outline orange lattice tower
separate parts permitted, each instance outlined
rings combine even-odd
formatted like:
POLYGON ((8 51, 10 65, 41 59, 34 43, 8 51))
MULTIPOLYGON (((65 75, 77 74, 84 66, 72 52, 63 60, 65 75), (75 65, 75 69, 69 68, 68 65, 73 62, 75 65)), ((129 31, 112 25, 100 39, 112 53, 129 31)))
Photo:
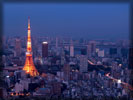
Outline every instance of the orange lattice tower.
POLYGON ((30 19, 28 16, 28 35, 27 42, 27 46, 26 59, 25 64, 23 68, 23 70, 25 70, 27 74, 30 74, 32 76, 36 76, 40 74, 38 72, 34 65, 32 56, 32 52, 31 41, 31 36, 30 23, 30 19))

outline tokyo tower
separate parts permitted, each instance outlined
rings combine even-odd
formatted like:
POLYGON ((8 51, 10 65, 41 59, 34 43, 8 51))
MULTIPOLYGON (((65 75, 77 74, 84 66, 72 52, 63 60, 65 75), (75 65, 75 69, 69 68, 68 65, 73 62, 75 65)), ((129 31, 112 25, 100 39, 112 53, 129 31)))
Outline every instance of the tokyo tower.
POLYGON ((30 23, 30 17, 28 17, 28 32, 27 45, 26 57, 25 64, 23 68, 24 71, 26 71, 26 73, 32 75, 30 76, 35 76, 39 75, 39 74, 37 70, 34 65, 32 56, 32 52, 31 41, 31 36, 30 23))

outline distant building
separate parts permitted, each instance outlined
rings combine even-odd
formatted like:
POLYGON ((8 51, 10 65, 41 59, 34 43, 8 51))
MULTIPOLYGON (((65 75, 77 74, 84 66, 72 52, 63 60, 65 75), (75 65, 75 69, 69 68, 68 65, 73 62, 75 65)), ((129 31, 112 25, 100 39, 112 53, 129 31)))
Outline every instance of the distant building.
POLYGON ((74 48, 74 55, 76 56, 77 55, 81 55, 81 49, 77 48, 74 48))
POLYGON ((88 49, 85 48, 81 49, 81 55, 87 55, 87 50, 88 49))
POLYGON ((69 65, 67 64, 65 64, 63 68, 64 75, 64 79, 65 81, 69 81, 70 79, 70 72, 71 70, 69 65))
POLYGON ((96 42, 95 41, 91 41, 89 42, 91 47, 91 51, 92 55, 94 55, 96 51, 96 42))
POLYGON ((22 84, 17 82, 15 85, 15 92, 18 93, 23 92, 24 88, 22 84))
POLYGON ((74 55, 74 46, 72 41, 71 39, 70 50, 70 56, 73 57, 74 55))
POLYGON ((20 57, 21 53, 21 40, 17 38, 15 41, 15 48, 16 56, 19 57, 20 57))
POLYGON ((70 56, 73 57, 74 55, 74 46, 72 44, 70 47, 70 56))
POLYGON ((87 54, 90 58, 91 54, 91 45, 89 43, 87 46, 87 54))
POLYGON ((122 57, 127 57, 129 52, 130 51, 126 48, 121 48, 121 53, 122 57))
POLYGON ((94 41, 90 41, 88 45, 87 46, 87 54, 89 57, 95 54, 96 50, 96 42, 94 41))
POLYGON ((85 55, 81 55, 79 56, 80 64, 80 72, 87 72, 88 71, 88 67, 87 56, 85 55))
POLYGON ((56 36, 56 50, 58 47, 58 38, 56 36))
POLYGON ((116 55, 117 53, 117 48, 110 48, 109 53, 110 51, 110 55, 116 55))
POLYGON ((42 45, 42 58, 48 57, 48 42, 43 42, 42 45))
POLYGON ((99 50, 98 53, 98 57, 104 57, 104 50, 99 50))
POLYGON ((52 82, 52 93, 56 95, 61 95, 61 83, 59 82, 52 82))

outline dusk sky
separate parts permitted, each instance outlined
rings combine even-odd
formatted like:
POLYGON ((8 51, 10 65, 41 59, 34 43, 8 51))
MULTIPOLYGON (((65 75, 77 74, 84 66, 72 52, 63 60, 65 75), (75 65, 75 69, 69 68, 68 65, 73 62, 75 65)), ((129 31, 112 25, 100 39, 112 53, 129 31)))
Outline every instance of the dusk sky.
POLYGON ((28 16, 30 16, 31 20, 31 35, 34 36, 52 36, 73 37, 78 38, 99 39, 106 39, 104 38, 111 39, 115 39, 119 38, 124 39, 124 38, 128 39, 129 33, 129 4, 125 3, 115 3, 117 4, 109 3, 85 3, 55 3, 57 4, 51 3, 41 3, 43 4, 37 3, 38 4, 33 3, 21 4, 6 3, 5 2, 3 11, 4 15, 4 35, 7 36, 27 36, 27 32, 28 16))

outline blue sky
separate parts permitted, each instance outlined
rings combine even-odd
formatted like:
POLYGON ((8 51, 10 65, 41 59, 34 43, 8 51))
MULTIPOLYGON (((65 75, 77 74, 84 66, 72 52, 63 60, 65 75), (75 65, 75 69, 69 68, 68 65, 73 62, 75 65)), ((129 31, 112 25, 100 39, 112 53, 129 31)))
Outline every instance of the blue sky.
POLYGON ((113 39, 122 38, 120 39, 128 38, 129 34, 129 4, 127 3, 97 3, 45 3, 41 3, 43 4, 37 3, 38 4, 32 3, 5 3, 4 6, 4 35, 7 36, 26 36, 27 34, 27 28, 28 16, 30 16, 31 20, 31 34, 34 36, 55 36, 72 37, 79 38, 98 39, 113 39))

